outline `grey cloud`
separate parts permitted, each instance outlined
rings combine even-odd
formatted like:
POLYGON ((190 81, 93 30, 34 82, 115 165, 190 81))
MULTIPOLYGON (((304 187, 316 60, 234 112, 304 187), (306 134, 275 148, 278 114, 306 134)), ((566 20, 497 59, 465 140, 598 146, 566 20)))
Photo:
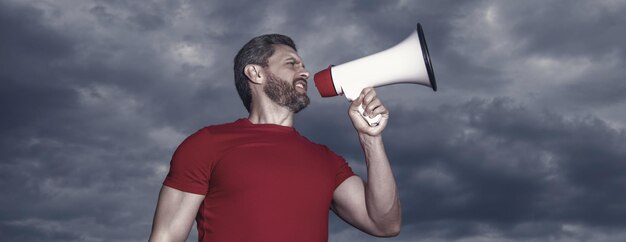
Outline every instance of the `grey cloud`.
MULTIPOLYGON (((496 99, 492 101, 474 100, 459 106, 443 107, 435 112, 421 113, 420 117, 433 117, 437 121, 420 120, 411 128, 401 129, 408 134, 389 142, 392 154, 402 154, 395 159, 400 169, 400 179, 411 180, 411 176, 428 169, 450 175, 450 185, 439 187, 426 182, 433 180, 427 176, 416 179, 417 183, 404 183, 403 191, 414 204, 406 206, 407 221, 426 221, 445 218, 465 221, 470 220, 496 224, 517 224, 527 220, 538 221, 584 221, 592 225, 602 225, 621 226, 624 221, 620 206, 626 198, 616 193, 624 182, 623 165, 624 152, 622 147, 626 140, 623 130, 616 130, 594 117, 579 117, 567 118, 551 112, 530 110, 506 99, 496 99), (445 137, 441 140, 429 138, 430 145, 412 142, 408 137, 419 136, 445 137), (433 130, 432 126, 441 127, 433 130)), ((398 120, 410 120, 412 117, 399 117, 398 120)))
MULTIPOLYGON (((507 98, 498 98, 490 100, 476 99, 454 105, 443 106, 433 109, 396 109, 386 137, 388 150, 401 191, 405 229, 411 235, 401 235, 398 239, 409 238, 436 238, 446 241, 471 238, 488 232, 497 240, 533 241, 549 238, 559 241, 589 237, 602 238, 602 235, 578 233, 578 229, 588 230, 606 229, 605 234, 610 234, 612 229, 622 228, 625 221, 622 206, 626 199, 621 192, 625 179, 623 157, 626 157, 623 146, 626 142, 626 132, 610 127, 600 119, 590 116, 566 117, 549 110, 534 110, 507 98), (566 231, 569 226, 576 227, 576 231, 566 231)), ((367 236, 356 235, 355 240, 371 241, 367 236)), ((476 241, 485 241, 479 237, 476 241)))
POLYGON ((527 48, 523 50, 531 54, 578 57, 576 56, 588 56, 594 58, 615 51, 620 51, 622 55, 624 50, 620 43, 624 42, 626 37, 619 30, 620 23, 624 23, 626 19, 622 14, 615 14, 623 11, 626 7, 623 3, 609 1, 598 3, 587 1, 570 2, 566 1, 530 1, 519 3, 496 4, 497 8, 502 11, 503 19, 519 39, 527 43, 527 48))

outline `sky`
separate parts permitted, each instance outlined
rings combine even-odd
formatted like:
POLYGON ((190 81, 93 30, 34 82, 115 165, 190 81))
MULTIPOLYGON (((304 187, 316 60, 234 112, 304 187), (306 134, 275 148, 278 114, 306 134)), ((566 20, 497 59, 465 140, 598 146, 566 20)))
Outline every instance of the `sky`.
MULTIPOLYGON (((626 30, 626 0, 575 0, 361 1, 218 1, 166 0, 144 1, 98 0, 0 0, 0 236, 5 241, 147 241, 159 190, 167 172, 172 153, 184 138, 204 126, 229 122, 248 116, 233 86, 232 57, 249 39, 268 32, 292 36, 311 74, 334 64, 340 64, 390 48, 413 32, 418 22, 423 25, 438 85, 437 93, 421 85, 399 84, 375 89, 390 112, 390 121, 383 135, 400 193, 403 221, 401 234, 394 238, 374 238, 348 225, 331 214, 329 241, 460 241, 464 242, 485 241, 626 241, 626 30)), ((362 151, 346 113, 349 104, 344 97, 321 98, 313 85, 308 86, 311 105, 295 116, 295 128, 314 142, 324 144, 345 158, 359 175, 366 177, 362 151)), ((188 241, 197 240, 194 227, 188 241)))

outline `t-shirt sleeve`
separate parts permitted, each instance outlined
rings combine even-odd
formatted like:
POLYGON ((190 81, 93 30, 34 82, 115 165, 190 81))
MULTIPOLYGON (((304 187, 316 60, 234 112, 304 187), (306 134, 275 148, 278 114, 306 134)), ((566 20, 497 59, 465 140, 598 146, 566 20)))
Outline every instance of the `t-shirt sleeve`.
POLYGON ((214 156, 211 151, 210 136, 209 132, 203 129, 191 135, 180 144, 174 153, 170 163, 170 169, 163 183, 164 185, 186 192, 204 195, 208 193, 210 175, 214 156))
POLYGON ((355 174, 347 162, 344 158, 338 155, 326 147, 325 147, 335 167, 335 180, 334 187, 335 189, 348 178, 355 175, 355 174))

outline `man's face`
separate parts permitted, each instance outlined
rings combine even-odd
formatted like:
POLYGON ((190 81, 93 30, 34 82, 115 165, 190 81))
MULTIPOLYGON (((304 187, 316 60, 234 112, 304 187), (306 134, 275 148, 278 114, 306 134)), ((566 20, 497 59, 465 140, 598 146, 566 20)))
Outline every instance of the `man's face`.
POLYGON ((297 113, 308 105, 310 101, 307 95, 307 81, 309 73, 305 68, 304 64, 296 52, 292 48, 285 45, 274 45, 275 52, 268 60, 268 77, 263 89, 267 96, 276 103, 282 106, 289 108, 292 112, 297 113))

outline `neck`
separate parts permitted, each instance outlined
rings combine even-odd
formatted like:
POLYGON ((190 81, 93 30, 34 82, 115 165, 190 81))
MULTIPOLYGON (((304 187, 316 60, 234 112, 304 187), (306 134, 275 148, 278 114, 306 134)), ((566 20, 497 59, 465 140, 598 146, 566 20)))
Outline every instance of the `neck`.
POLYGON ((264 105, 255 105, 253 101, 251 107, 251 111, 249 115, 248 119, 251 123, 258 124, 274 124, 283 126, 292 127, 293 125, 293 119, 294 113, 286 108, 273 103, 264 105))

